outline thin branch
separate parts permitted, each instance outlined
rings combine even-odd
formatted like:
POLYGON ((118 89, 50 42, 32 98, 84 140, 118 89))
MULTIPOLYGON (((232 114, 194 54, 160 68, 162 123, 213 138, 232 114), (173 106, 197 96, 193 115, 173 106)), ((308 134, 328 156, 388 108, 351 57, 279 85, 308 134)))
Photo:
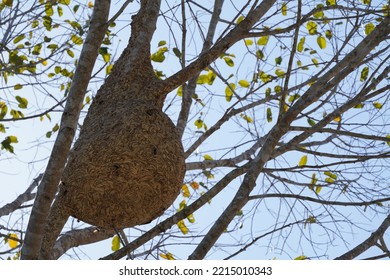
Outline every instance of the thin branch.
POLYGON ((367 206, 376 204, 380 204, 384 202, 390 201, 390 197, 375 200, 358 202, 351 202, 333 201, 321 199, 305 196, 293 194, 264 194, 262 195, 253 195, 248 198, 251 200, 255 200, 269 198, 292 198, 294 199, 308 201, 316 203, 323 205, 344 206, 367 206))
POLYGON ((335 260, 351 260, 355 258, 361 254, 366 251, 371 247, 375 245, 379 239, 380 239, 390 226, 390 215, 387 216, 387 217, 378 228, 378 229, 371 234, 371 236, 351 250, 344 254, 336 258, 335 260))
POLYGON ((21 207, 22 204, 35 198, 35 193, 31 193, 38 185, 43 176, 43 174, 39 174, 33 181, 24 193, 20 194, 13 202, 7 204, 0 208, 0 217, 7 215, 11 213, 17 209, 21 207))

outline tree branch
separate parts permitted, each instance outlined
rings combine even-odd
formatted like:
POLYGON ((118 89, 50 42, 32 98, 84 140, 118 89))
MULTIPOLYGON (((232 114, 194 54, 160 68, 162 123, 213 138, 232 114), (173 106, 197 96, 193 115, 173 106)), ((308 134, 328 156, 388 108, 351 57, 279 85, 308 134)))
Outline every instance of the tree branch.
POLYGON ((47 217, 58 186, 75 133, 84 97, 90 78, 98 53, 99 48, 104 37, 110 6, 110 0, 96 0, 91 21, 91 26, 82 49, 69 92, 68 98, 61 121, 60 127, 50 158, 40 185, 37 192, 37 196, 34 204, 32 210, 21 255, 21 259, 37 259, 44 233, 44 229, 47 217))

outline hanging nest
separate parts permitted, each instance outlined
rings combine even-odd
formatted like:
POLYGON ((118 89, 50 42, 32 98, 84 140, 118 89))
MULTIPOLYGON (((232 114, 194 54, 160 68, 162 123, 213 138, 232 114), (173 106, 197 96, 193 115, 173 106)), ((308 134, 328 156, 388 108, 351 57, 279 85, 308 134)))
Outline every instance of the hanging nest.
POLYGON ((185 173, 185 165, 183 148, 175 127, 171 120, 158 108, 149 102, 143 101, 133 101, 125 106, 120 104, 103 116, 89 113, 64 171, 59 196, 72 217, 102 228, 124 228, 147 223, 159 216, 171 205, 179 193, 185 173))

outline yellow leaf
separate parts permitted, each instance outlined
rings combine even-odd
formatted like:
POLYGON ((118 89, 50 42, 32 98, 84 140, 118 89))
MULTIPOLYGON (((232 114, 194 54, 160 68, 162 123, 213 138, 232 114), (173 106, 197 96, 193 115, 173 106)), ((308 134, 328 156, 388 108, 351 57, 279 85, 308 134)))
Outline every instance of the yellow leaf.
POLYGON ((245 18, 242 14, 237 20, 236 22, 238 25, 241 21, 242 23, 242 20, 246 19, 245 18))
POLYGON ((316 191, 315 189, 316 194, 319 194, 322 188, 321 186, 316 186, 316 191))
POLYGON ((205 160, 213 160, 213 159, 210 155, 206 154, 203 156, 205 160))
MULTIPOLYGON (((390 145, 390 141, 388 141, 386 142, 389 147, 390 145)), ((386 135, 386 138, 390 139, 390 135, 386 135)))
POLYGON ((333 6, 337 4, 336 1, 337 0, 326 0, 326 5, 331 6, 333 6))
POLYGON ((184 220, 180 220, 177 224, 178 227, 185 236, 189 231, 185 224, 184 220))
POLYGON ((373 102, 374 107, 379 110, 380 109, 383 107, 383 104, 379 102, 373 102))
POLYGON ((181 211, 182 210, 187 206, 186 201, 187 200, 182 200, 179 205, 179 207, 178 211, 181 211))
POLYGON ((159 255, 164 259, 169 260, 175 260, 175 257, 174 259, 173 254, 168 252, 167 254, 160 253, 159 255))
POLYGON ((110 74, 113 67, 113 64, 111 64, 107 66, 105 70, 106 70, 106 75, 109 75, 110 74))
POLYGON ((318 66, 318 60, 314 58, 312 58, 312 61, 317 68, 318 66))
POLYGON ((365 35, 369 35, 375 28, 375 25, 373 23, 369 23, 365 25, 364 28, 365 35))
POLYGON ((195 222, 195 218, 194 218, 193 214, 190 214, 187 218, 187 219, 190 223, 194 223, 195 222))
POLYGON ((88 4, 88 8, 93 8, 94 6, 94 5, 91 0, 90 2, 89 0, 88 4))
POLYGON ((239 115, 246 121, 249 123, 253 123, 253 119, 250 117, 246 115, 243 114, 239 115))
POLYGON ((287 4, 284 2, 282 5, 281 9, 283 17, 284 16, 288 15, 287 14, 287 4))
POLYGON ((259 38, 257 42, 257 44, 261 46, 265 46, 268 42, 269 38, 269 36, 263 36, 259 38))
POLYGON ((307 163, 307 155, 303 155, 305 156, 302 156, 298 164, 299 167, 305 166, 307 163))
MULTIPOLYGON (((15 249, 19 244, 19 242, 15 240, 11 239, 8 239, 8 243, 11 249, 15 249)), ((9 235, 10 238, 18 239, 18 235, 14 233, 10 234, 9 235)))
POLYGON ((244 80, 240 80, 238 83, 239 85, 245 88, 247 88, 251 85, 250 84, 248 81, 244 80))
POLYGON ((253 45, 253 40, 249 39, 247 39, 244 41, 246 46, 250 46, 253 45))
POLYGON ((185 184, 181 186, 183 187, 181 188, 183 197, 187 197, 186 198, 190 197, 190 192, 188 186, 185 184))
POLYGON ((320 36, 318 37, 317 38, 317 43, 321 49, 325 49, 326 47, 326 41, 325 37, 321 36, 320 36))
POLYGON ((310 35, 315 35, 317 32, 317 24, 313 21, 309 21, 306 26, 308 31, 310 35))
POLYGON ((200 119, 199 119, 195 121, 194 124, 198 129, 202 128, 203 124, 203 121, 200 119))
POLYGON ((236 89, 236 85, 234 83, 230 83, 225 89, 225 97, 226 101, 230 102, 232 98, 233 94, 233 91, 231 91, 236 89))
POLYGON ((282 69, 277 68, 275 71, 275 73, 278 77, 282 77, 286 74, 285 73, 282 69))
POLYGON ((334 118, 333 121, 338 122, 342 121, 341 120, 341 116, 338 116, 334 118))
POLYGON ((297 46, 297 50, 298 52, 302 52, 304 47, 305 39, 305 37, 302 37, 299 42, 297 46))
POLYGON ((271 81, 272 77, 269 75, 262 71, 260 71, 259 74, 259 76, 263 83, 265 83, 271 81))
POLYGON ((305 260, 308 258, 306 256, 302 255, 300 256, 299 256, 293 259, 296 260, 305 260))
POLYGON ((120 240, 118 236, 116 235, 115 235, 112 240, 112 243, 111 250, 115 252, 115 251, 119 250, 120 246, 120 240))
POLYGON ((180 86, 177 91, 177 95, 181 97, 182 97, 183 93, 183 90, 182 86, 180 86))
POLYGON ((368 78, 369 70, 369 66, 368 68, 367 66, 363 68, 361 72, 360 81, 362 81, 362 82, 366 80, 368 78))
POLYGON ((199 189, 199 184, 196 182, 194 181, 190 183, 190 186, 195 190, 199 189))

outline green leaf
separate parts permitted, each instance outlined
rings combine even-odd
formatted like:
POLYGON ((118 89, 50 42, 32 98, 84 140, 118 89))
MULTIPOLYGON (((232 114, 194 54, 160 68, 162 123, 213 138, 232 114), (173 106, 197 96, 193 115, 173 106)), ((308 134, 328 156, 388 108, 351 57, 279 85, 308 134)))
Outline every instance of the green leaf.
POLYGON ((275 61, 276 65, 280 65, 282 61, 282 57, 280 56, 276 58, 275 57, 275 61))
POLYGON ((305 39, 305 37, 302 37, 299 41, 298 45, 297 46, 297 50, 298 52, 302 52, 304 47, 305 39))
POLYGON ((0 123, 0 131, 1 133, 5 133, 6 131, 6 130, 4 125, 0 123))
POLYGON ((270 122, 268 123, 272 122, 272 113, 271 108, 268 107, 266 112, 267 122, 270 122))
POLYGON ((25 38, 25 34, 20 34, 22 35, 18 35, 13 41, 14 44, 16 44, 21 41, 25 38))
POLYGON ((319 62, 317 62, 319 61, 315 58, 310 59, 312 60, 313 64, 317 67, 318 67, 319 62))
POLYGON ((240 80, 238 83, 241 87, 248 88, 249 88, 250 84, 248 81, 244 80, 240 80))
POLYGON ((313 119, 309 118, 308 117, 307 121, 310 126, 314 126, 316 123, 313 119))
POLYGON ((233 67, 234 66, 234 62, 230 57, 226 56, 223 58, 225 62, 229 67, 233 67))
POLYGON ((15 98, 18 102, 19 103, 18 106, 19 108, 26 109, 28 105, 28 100, 25 98, 19 97, 21 96, 16 96, 15 98))
POLYGON ((364 107, 364 104, 362 103, 360 103, 354 106, 354 108, 356 108, 360 109, 364 107))
POLYGON ((363 68, 361 72, 360 78, 360 82, 361 80, 362 82, 366 80, 367 80, 369 72, 369 67, 367 66, 363 68))
POLYGON ((299 256, 293 259, 296 260, 305 260, 308 258, 306 256, 302 255, 300 256, 299 256))
POLYGON ((24 87, 20 84, 17 84, 14 86, 14 90, 19 90, 23 88, 24 87))
POLYGON ((316 194, 319 194, 322 188, 322 186, 316 186, 316 191, 315 189, 316 194))
POLYGON ((57 6, 57 12, 60 18, 61 16, 62 18, 63 12, 63 8, 61 6, 57 6))
POLYGON ((1 143, 1 149, 4 149, 11 153, 14 153, 14 147, 10 144, 14 143, 18 143, 17 137, 15 136, 7 136, 1 143))
POLYGON ((259 38, 257 42, 257 44, 261 46, 265 46, 268 42, 269 38, 269 36, 263 36, 259 38))
POLYGON ((263 52, 261 50, 257 50, 256 53, 256 57, 259 59, 264 59, 264 57, 265 57, 263 52))
POLYGON ((162 40, 160 42, 159 40, 158 47, 159 47, 163 46, 167 44, 166 41, 162 40))
POLYGON ((314 190, 314 186, 316 185, 318 178, 317 180, 316 175, 317 174, 313 173, 311 179, 311 183, 310 181, 309 188, 312 190, 314 190))
POLYGON ((52 131, 54 132, 58 131, 60 127, 59 126, 57 123, 53 128, 52 131))
POLYGON ((299 167, 305 166, 307 163, 307 155, 303 155, 305 156, 302 156, 298 164, 299 167))
POLYGON ((182 56, 182 55, 181 51, 177 48, 175 48, 177 47, 173 48, 173 51, 176 57, 177 56, 179 58, 183 57, 182 56))
POLYGON ((326 41, 325 37, 321 36, 317 37, 317 42, 318 46, 322 49, 325 49, 326 47, 326 41))
POLYGON ((329 41, 331 39, 333 35, 332 36, 332 31, 330 30, 326 30, 325 35, 325 36, 329 41))
POLYGON ((115 252, 116 251, 120 249, 120 239, 116 234, 113 238, 111 244, 112 242, 111 246, 111 250, 115 252))
POLYGON ((306 26, 307 29, 310 35, 314 35, 317 34, 317 24, 313 21, 309 21, 306 26))

